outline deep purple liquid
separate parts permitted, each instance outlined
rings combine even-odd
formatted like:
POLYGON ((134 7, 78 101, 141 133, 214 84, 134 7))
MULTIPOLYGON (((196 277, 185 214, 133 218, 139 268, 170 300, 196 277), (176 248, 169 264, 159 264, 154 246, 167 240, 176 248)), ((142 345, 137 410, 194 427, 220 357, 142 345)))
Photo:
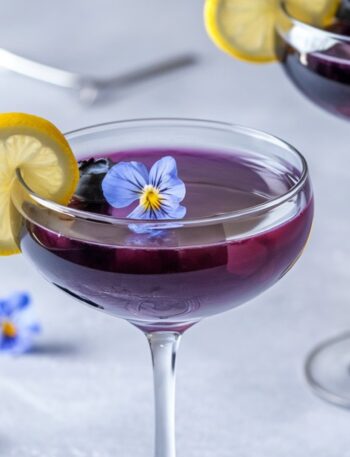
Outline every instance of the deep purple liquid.
MULTIPOLYGON (((21 243, 22 249, 50 281, 60 288, 91 305, 127 319, 145 328, 184 328, 192 322, 234 307, 257 295, 280 279, 301 253, 309 234, 313 212, 312 198, 310 193, 308 199, 300 212, 283 224, 269 231, 235 241, 211 244, 207 243, 197 246, 168 246, 170 240, 173 244, 176 233, 170 232, 148 240, 146 247, 137 245, 139 235, 130 233, 129 245, 122 247, 112 247, 97 245, 66 238, 28 222, 21 243)), ((264 167, 245 162, 239 155, 230 157, 212 153, 201 156, 187 151, 148 151, 124 152, 114 156, 114 160, 140 160, 150 166, 160 157, 169 154, 176 158, 180 175, 186 184, 187 194, 183 203, 187 208, 187 217, 209 216, 255 205, 271 198, 271 194, 291 185, 284 173, 279 179, 264 167)), ((120 216, 126 210, 113 210, 101 204, 100 211, 120 216)))
MULTIPOLYGON (((350 117, 350 43, 339 43, 324 51, 310 53, 302 55, 291 45, 283 42, 281 38, 277 37, 277 52, 287 74, 299 89, 316 104, 336 115, 348 118, 350 117)), ((333 32, 350 37, 350 23, 339 22, 329 28, 333 32)))

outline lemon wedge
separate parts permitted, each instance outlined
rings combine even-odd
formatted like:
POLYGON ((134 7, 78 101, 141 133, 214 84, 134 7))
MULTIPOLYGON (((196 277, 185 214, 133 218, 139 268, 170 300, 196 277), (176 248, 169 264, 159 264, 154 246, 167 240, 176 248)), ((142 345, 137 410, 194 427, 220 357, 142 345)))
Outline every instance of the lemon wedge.
POLYGON ((2 113, 0 117, 0 256, 15 254, 20 252, 17 240, 22 222, 22 217, 15 208, 11 199, 13 187, 16 180, 16 169, 20 168, 23 179, 30 188, 41 196, 61 204, 67 204, 73 195, 79 180, 79 171, 76 159, 64 135, 50 122, 42 118, 33 115, 20 113, 2 113))
MULTIPOLYGON (((276 60, 274 43, 276 18, 280 7, 281 0, 206 0, 204 15, 205 23, 208 34, 217 46, 232 56, 245 61, 256 63, 270 62, 276 60)), ((290 14, 294 17, 304 22, 323 27, 329 24, 334 17, 339 6, 341 0, 287 0, 286 5, 290 14)))

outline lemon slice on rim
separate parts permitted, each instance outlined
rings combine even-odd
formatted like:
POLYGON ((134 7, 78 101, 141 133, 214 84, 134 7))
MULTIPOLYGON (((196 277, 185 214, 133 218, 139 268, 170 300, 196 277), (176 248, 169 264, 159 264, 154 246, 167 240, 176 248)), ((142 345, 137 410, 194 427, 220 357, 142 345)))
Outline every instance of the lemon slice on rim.
MULTIPOLYGON (((281 0, 206 0, 204 15, 207 32, 217 46, 236 58, 250 62, 259 63, 267 62, 276 60, 274 44, 275 30, 275 25, 281 0)), ((329 24, 333 20, 341 0, 286 0, 286 5, 291 15, 304 22, 323 27, 329 24)))
POLYGON ((11 199, 14 184, 16 180, 16 169, 20 168, 23 179, 30 188, 41 196, 61 204, 68 204, 75 190, 79 180, 79 171, 76 159, 64 135, 50 122, 42 118, 32 115, 20 113, 5 113, 0 115, 0 256, 15 254, 20 252, 17 240, 22 221, 22 217, 15 208, 11 199))

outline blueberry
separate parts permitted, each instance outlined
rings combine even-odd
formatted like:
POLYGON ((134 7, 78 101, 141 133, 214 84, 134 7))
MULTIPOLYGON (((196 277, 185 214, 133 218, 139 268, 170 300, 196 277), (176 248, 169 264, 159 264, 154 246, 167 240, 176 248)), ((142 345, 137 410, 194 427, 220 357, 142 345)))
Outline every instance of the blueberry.
POLYGON ((97 159, 91 158, 79 162, 80 180, 75 195, 78 198, 83 201, 91 203, 104 203, 105 199, 103 195, 101 183, 106 174, 114 164, 110 159, 103 158, 97 159))

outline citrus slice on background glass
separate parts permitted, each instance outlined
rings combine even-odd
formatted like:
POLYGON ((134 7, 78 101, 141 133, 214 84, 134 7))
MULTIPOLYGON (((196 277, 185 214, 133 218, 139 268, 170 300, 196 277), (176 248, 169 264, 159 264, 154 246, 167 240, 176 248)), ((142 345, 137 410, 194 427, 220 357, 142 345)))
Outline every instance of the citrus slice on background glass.
POLYGON ((14 184, 16 180, 16 170, 20 169, 22 177, 31 190, 43 197, 61 204, 68 204, 77 186, 79 179, 79 172, 77 162, 65 137, 52 123, 42 118, 32 115, 20 113, 2 113, 0 117, 0 255, 10 255, 20 252, 17 241, 22 221, 22 217, 14 207, 11 198, 14 184))
MULTIPOLYGON (((245 61, 256 63, 270 62, 276 60, 274 43, 276 18, 282 0, 206 0, 204 15, 205 23, 208 34, 217 46, 232 56, 245 61)), ((340 4, 340 0, 287 0, 285 3, 290 14, 301 21, 320 27, 325 27, 331 23, 340 4)))

